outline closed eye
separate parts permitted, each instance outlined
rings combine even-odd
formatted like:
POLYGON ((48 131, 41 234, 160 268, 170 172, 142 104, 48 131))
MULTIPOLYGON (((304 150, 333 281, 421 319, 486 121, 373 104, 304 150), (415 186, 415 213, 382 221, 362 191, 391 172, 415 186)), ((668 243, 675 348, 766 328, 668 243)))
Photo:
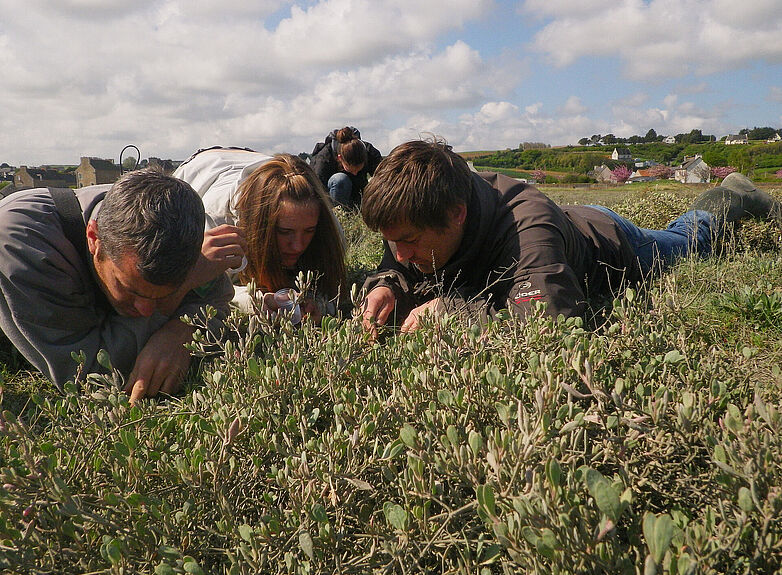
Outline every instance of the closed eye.
POLYGON ((398 245, 409 246, 413 246, 417 244, 419 240, 419 238, 414 238, 416 239, 409 239, 397 240, 395 243, 398 245))

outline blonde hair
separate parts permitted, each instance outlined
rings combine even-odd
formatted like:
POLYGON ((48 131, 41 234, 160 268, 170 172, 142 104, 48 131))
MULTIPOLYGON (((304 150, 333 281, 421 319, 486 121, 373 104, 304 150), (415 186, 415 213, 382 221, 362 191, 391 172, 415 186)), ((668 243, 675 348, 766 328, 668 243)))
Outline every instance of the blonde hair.
POLYGON ((276 230, 282 201, 319 206, 318 222, 313 238, 299 259, 298 266, 302 271, 313 271, 318 277, 318 291, 332 298, 345 293, 346 276, 343 243, 338 226, 330 208, 330 201, 319 179, 309 165, 298 157, 287 154, 278 154, 258 168, 240 184, 237 203, 240 225, 244 232, 248 243, 247 268, 239 275, 242 281, 254 280, 258 288, 268 292, 292 286, 290 273, 283 268, 276 236, 276 230))

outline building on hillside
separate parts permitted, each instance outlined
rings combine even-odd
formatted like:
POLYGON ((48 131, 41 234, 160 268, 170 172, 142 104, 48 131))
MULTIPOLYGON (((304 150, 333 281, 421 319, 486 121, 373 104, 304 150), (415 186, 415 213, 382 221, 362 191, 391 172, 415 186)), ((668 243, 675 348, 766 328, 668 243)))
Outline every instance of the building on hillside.
POLYGON ((674 169, 674 179, 683 183, 708 183, 711 178, 711 170, 709 165, 703 160, 701 155, 698 154, 693 157, 685 157, 684 162, 679 166, 674 169))
POLYGON ((120 167, 114 163, 112 159, 103 159, 91 157, 81 157, 81 161, 76 170, 76 182, 78 188, 92 185, 112 183, 119 179, 121 172, 120 167))
POLYGON ((22 166, 14 172, 14 186, 16 190, 44 187, 72 187, 75 183, 75 178, 73 174, 67 174, 55 170, 43 168, 29 168, 26 166, 22 166))
POLYGON ((657 177, 653 175, 652 170, 646 169, 638 169, 628 178, 627 183, 640 182, 645 182, 654 181, 658 179, 657 177))
POLYGON ((767 143, 776 143, 782 141, 782 136, 777 132, 775 132, 774 135, 767 139, 767 143))
POLYGON ((666 144, 675 144, 676 142, 676 140, 674 136, 670 136, 670 135, 663 138, 662 142, 666 144))
POLYGON ((632 160, 632 154, 628 148, 614 148, 611 158, 617 161, 627 161, 632 160))
POLYGON ((634 158, 634 167, 637 169, 641 169, 648 168, 652 166, 657 165, 657 162, 653 160, 648 160, 640 158, 634 158))
POLYGON ((725 144, 727 145, 748 144, 748 136, 745 134, 741 135, 728 135, 725 140, 725 144))
POLYGON ((604 164, 600 166, 595 166, 593 172, 589 175, 594 178, 597 182, 602 183, 617 183, 617 180, 610 168, 604 164))

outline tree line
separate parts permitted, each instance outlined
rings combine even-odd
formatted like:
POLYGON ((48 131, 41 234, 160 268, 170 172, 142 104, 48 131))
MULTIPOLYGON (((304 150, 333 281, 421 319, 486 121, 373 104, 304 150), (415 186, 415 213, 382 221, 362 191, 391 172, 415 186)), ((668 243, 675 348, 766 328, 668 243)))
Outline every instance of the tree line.
MULTIPOLYGON (((658 142, 662 142, 665 136, 657 133, 654 129, 649 129, 645 136, 635 135, 626 138, 618 137, 610 133, 605 135, 594 134, 590 137, 581 138, 578 142, 582 147, 590 143, 595 144, 613 145, 618 144, 636 144, 658 142)), ((698 129, 694 129, 687 133, 681 133, 674 136, 676 143, 685 144, 712 142, 718 141, 715 135, 704 134, 698 129)), ((749 140, 767 140, 774 137, 781 130, 771 127, 755 127, 751 129, 745 128, 739 131, 738 135, 747 135, 749 140)), ((724 136, 718 140, 724 140, 724 136)))

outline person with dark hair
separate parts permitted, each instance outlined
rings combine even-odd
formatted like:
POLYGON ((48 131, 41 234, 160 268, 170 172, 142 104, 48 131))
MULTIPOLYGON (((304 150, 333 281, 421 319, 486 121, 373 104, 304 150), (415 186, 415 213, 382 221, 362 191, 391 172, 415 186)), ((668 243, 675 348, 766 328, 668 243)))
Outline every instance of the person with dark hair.
POLYGON ((0 201, 0 326, 19 351, 61 390, 67 380, 76 380, 98 369, 98 351, 107 350, 113 366, 126 378, 126 389, 132 400, 176 391, 190 364, 190 356, 184 345, 191 340, 193 328, 180 321, 182 315, 196 316, 204 305, 211 305, 224 315, 234 290, 222 271, 242 260, 240 251, 236 260, 231 236, 221 237, 221 229, 205 237, 203 202, 188 184, 154 170, 131 171, 112 185, 88 186, 75 191, 65 188, 41 188, 19 191, 0 201), (85 359, 84 371, 79 373, 71 354, 82 354, 85 359))
POLYGON ((343 241, 340 226, 332 211, 329 199, 313 170, 304 160, 289 154, 270 156, 247 149, 217 147, 199 151, 177 168, 174 175, 190 183, 203 200, 207 215, 207 227, 221 224, 234 226, 245 240, 245 264, 238 270, 228 272, 237 284, 234 302, 242 311, 249 311, 250 305, 246 284, 253 280, 256 287, 267 294, 263 299, 267 310, 276 311, 274 292, 295 287, 295 278, 299 272, 313 272, 316 282, 313 298, 302 302, 307 313, 317 321, 323 312, 334 312, 339 299, 346 296, 346 276, 343 241))
POLYGON ((355 127, 347 126, 341 129, 332 131, 323 142, 316 144, 311 155, 311 166, 327 190, 334 204, 354 210, 360 206, 362 194, 370 176, 374 174, 376 168, 382 159, 380 152, 371 144, 362 140, 359 132, 355 127))
POLYGON ((608 296, 691 253, 707 256, 727 225, 745 217, 782 218, 782 205, 738 173, 730 174, 720 186, 704 192, 688 211, 663 230, 643 230, 603 206, 558 206, 536 188, 497 173, 472 173, 464 160, 442 141, 411 141, 398 146, 383 160, 365 191, 361 211, 365 224, 385 237, 385 252, 376 274, 365 280, 364 326, 371 331, 395 318, 404 332, 418 329, 421 314, 447 311, 467 314, 479 320, 506 308, 524 317, 536 302, 545 302, 548 315, 584 316, 589 296, 608 296))

